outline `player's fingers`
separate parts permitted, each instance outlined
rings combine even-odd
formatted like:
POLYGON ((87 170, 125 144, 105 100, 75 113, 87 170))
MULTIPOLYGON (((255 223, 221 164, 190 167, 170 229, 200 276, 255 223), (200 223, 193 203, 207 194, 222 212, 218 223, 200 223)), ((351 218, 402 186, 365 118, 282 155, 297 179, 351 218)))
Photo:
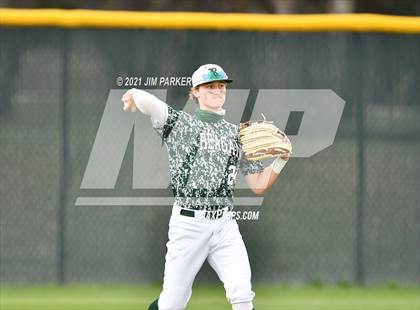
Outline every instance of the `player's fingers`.
POLYGON ((132 109, 132 108, 129 103, 130 102, 125 101, 123 105, 123 109, 124 111, 128 111, 132 109))
POLYGON ((127 90, 124 94, 123 96, 127 97, 125 98, 131 98, 132 100, 135 89, 129 89, 131 90, 127 90))
POLYGON ((121 101, 125 104, 131 105, 132 104, 132 100, 126 98, 121 101))
POLYGON ((131 104, 134 103, 134 100, 128 96, 124 95, 121 99, 123 103, 127 103, 131 104))
POLYGON ((133 103, 129 101, 125 101, 123 104, 123 110, 126 111, 135 112, 137 109, 135 105, 134 103, 133 105, 133 103))
POLYGON ((122 101, 125 101, 129 99, 129 95, 126 93, 128 92, 124 93, 122 97, 122 101))

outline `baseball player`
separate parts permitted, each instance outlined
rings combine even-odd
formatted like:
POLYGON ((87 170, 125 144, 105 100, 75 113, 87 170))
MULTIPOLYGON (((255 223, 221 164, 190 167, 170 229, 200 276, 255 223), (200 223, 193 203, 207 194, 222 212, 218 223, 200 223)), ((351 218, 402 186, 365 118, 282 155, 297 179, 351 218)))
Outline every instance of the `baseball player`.
POLYGON ((255 293, 252 291, 250 265, 246 249, 236 221, 230 216, 233 205, 233 195, 237 171, 241 170, 250 189, 258 195, 264 194, 274 182, 289 158, 287 154, 277 157, 270 166, 264 168, 262 162, 258 160, 252 161, 245 158, 241 149, 238 126, 224 120, 225 111, 222 107, 225 101, 227 84, 232 82, 220 66, 213 64, 207 64, 199 67, 192 76, 192 86, 190 94, 198 105, 194 115, 176 110, 149 93, 136 89, 129 90, 123 96, 124 110, 134 112, 138 110, 151 118, 152 126, 166 145, 168 152, 171 181, 171 185, 175 199, 169 224, 167 251, 165 258, 165 265, 163 289, 158 299, 149 306, 149 310, 180 310, 185 308, 191 296, 193 281, 206 259, 224 284, 227 299, 234 310, 252 310, 255 293))

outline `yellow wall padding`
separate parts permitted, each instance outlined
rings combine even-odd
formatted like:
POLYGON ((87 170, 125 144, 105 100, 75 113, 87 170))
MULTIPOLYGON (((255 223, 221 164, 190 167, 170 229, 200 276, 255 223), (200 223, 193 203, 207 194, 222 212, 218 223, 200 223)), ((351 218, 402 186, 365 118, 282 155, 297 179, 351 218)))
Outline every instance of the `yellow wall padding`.
POLYGON ((159 29, 185 29, 210 30, 264 31, 305 32, 349 31, 354 32, 385 32, 415 34, 420 34, 420 17, 380 15, 376 14, 298 14, 289 15, 277 14, 212 13, 188 12, 145 12, 123 11, 77 10, 47 9, 0 9, 0 26, 37 27, 92 28, 136 28, 159 29))

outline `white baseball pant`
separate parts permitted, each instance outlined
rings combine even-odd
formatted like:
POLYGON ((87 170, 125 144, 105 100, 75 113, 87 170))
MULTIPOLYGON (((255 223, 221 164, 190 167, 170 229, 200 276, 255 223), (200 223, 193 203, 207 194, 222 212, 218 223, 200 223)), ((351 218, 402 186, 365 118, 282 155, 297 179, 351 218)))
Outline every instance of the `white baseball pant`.
POLYGON ((180 208, 174 205, 169 225, 167 249, 163 288, 158 301, 159 310, 184 310, 191 296, 193 281, 206 259, 224 284, 227 299, 234 309, 253 310, 252 301, 255 295, 251 287, 251 272, 247 252, 236 221, 226 217, 214 220, 193 218, 180 215, 180 208))

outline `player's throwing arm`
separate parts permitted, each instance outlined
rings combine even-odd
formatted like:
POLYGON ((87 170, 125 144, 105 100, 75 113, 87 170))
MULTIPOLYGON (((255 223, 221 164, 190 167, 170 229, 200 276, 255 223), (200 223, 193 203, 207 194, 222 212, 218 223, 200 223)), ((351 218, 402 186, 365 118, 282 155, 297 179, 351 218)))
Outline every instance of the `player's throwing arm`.
POLYGON ((162 125, 166 122, 168 112, 168 108, 167 104, 148 92, 136 89, 130 89, 122 96, 123 108, 124 111, 136 112, 137 109, 144 114, 150 116, 152 121, 153 127, 158 127, 162 125))

